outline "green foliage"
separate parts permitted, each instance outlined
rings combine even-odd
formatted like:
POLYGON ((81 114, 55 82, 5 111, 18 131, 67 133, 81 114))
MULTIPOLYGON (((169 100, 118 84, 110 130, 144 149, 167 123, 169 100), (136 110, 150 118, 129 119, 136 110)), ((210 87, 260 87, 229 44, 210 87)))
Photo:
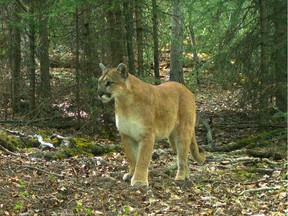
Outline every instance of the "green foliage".
POLYGON ((21 206, 24 204, 20 203, 16 203, 13 208, 14 211, 16 212, 20 211, 23 207, 21 206))
MULTIPOLYGON (((287 99, 287 73, 286 69, 287 49, 286 14, 287 2, 283 0, 265 0, 267 10, 268 28, 266 44, 268 53, 268 72, 264 75, 260 70, 260 66, 263 61, 260 41, 261 35, 259 2, 250 0, 237 0, 233 1, 213 0, 201 1, 183 0, 184 16, 184 52, 190 56, 195 52, 199 60, 184 55, 183 62, 194 72, 185 76, 187 85, 192 91, 196 88, 194 71, 203 72, 213 74, 214 79, 225 88, 234 86, 241 88, 242 107, 252 109, 256 111, 269 111, 269 107, 275 107, 286 113, 287 99), (191 28, 194 30, 195 44, 191 44, 192 38, 191 28), (266 105, 261 101, 263 94, 267 98, 266 105)), ((96 121, 103 111, 100 104, 96 100, 97 82, 93 82, 100 76, 100 69, 98 65, 100 61, 110 66, 115 66, 111 58, 116 50, 112 47, 120 41, 115 41, 115 34, 111 34, 111 29, 116 29, 121 37, 121 44, 124 48, 127 44, 124 14, 125 8, 122 1, 63 0, 61 1, 47 1, 47 6, 44 11, 48 18, 49 40, 49 55, 50 59, 52 93, 51 104, 58 105, 68 98, 74 110, 83 111, 90 116, 83 125, 87 128, 92 128, 92 132, 99 131, 100 124, 96 121)), ((13 36, 9 35, 13 27, 18 26, 21 32, 21 56, 25 56, 21 62, 22 75, 21 84, 22 90, 20 99, 30 104, 30 90, 31 82, 36 84, 35 100, 38 107, 34 112, 52 115, 51 113, 43 111, 37 100, 39 81, 35 78, 34 82, 28 79, 30 72, 31 54, 29 36, 34 35, 36 51, 39 47, 39 34, 41 7, 32 1, 17 1, 18 7, 14 7, 15 2, 2 0, 0 4, 3 14, 0 19, 3 24, 0 28, 0 66, 4 69, 0 71, 0 86, 5 87, 0 89, 0 96, 2 100, 2 92, 13 92, 7 84, 7 78, 11 76, 7 71, 12 71, 8 63, 11 59, 13 36), (20 21, 15 21, 13 17, 14 11, 19 17, 20 21)), ((145 80, 151 83, 157 83, 150 74, 153 63, 152 6, 151 1, 139 1, 141 4, 143 41, 144 51, 143 55, 144 61, 145 80)), ((171 1, 157 1, 157 7, 158 27, 157 31, 159 41, 160 61, 170 61, 169 57, 163 57, 161 52, 165 50, 169 54, 171 43, 171 1)), ((137 32, 135 16, 136 11, 133 11, 132 29, 134 37, 132 42, 135 54, 137 53, 137 32)), ((123 49, 120 53, 124 60, 128 57, 127 50, 123 49)), ((55 111, 54 115, 65 114, 55 111)), ((13 97, 8 93, 9 100, 13 97)), ((2 111, 5 107, 0 107, 2 111)))
POLYGON ((287 122, 288 116, 288 112, 285 112, 279 111, 277 112, 273 115, 274 120, 275 119, 285 119, 287 122))

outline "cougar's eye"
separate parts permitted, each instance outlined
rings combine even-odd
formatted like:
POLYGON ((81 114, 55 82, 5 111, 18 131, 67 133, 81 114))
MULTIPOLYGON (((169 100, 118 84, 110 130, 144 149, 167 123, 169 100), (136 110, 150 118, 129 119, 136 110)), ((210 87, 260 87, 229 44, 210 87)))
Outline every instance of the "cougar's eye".
POLYGON ((113 82, 109 81, 106 83, 106 87, 107 87, 111 86, 113 82))

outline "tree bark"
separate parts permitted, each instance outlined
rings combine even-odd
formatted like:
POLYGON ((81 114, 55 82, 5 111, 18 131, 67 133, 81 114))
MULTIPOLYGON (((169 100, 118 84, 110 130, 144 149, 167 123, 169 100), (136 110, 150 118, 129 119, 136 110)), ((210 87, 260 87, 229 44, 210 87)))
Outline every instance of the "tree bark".
MULTIPOLYGON (((35 28, 34 21, 31 17, 31 22, 29 23, 30 27, 28 34, 29 42, 29 64, 28 68, 29 80, 29 112, 31 116, 34 116, 35 112, 36 104, 36 99, 35 95, 36 91, 36 84, 35 65, 35 57, 36 53, 35 42, 36 41, 35 36, 35 28)), ((32 18, 34 15, 34 3, 32 0, 31 5, 29 11, 29 12, 32 18)))
POLYGON ((12 101, 12 109, 14 115, 20 111, 20 106, 19 108, 20 102, 20 91, 21 73, 20 69, 21 63, 21 35, 20 26, 21 22, 19 13, 19 9, 16 3, 13 6, 13 19, 12 36, 11 40, 12 44, 12 56, 11 61, 12 65, 12 95, 11 93, 12 98, 11 103, 12 101))
POLYGON ((39 48, 40 72, 40 84, 39 88, 40 88, 39 94, 41 99, 44 103, 46 108, 50 106, 50 102, 49 102, 51 95, 50 82, 50 78, 49 63, 50 65, 49 56, 49 46, 48 25, 48 12, 47 8, 49 4, 48 3, 47 1, 40 1, 38 0, 39 16, 39 48))
POLYGON ((269 89, 267 86, 268 82, 267 81, 269 77, 269 55, 268 48, 269 36, 268 31, 269 33, 269 27, 268 14, 267 9, 266 0, 258 0, 260 25, 260 83, 259 94, 260 104, 260 108, 259 117, 260 125, 264 126, 267 122, 268 112, 268 105, 269 95, 268 93, 269 89))
POLYGON ((287 0, 274 0, 272 7, 272 21, 274 25, 274 32, 273 49, 272 56, 274 67, 273 66, 275 79, 276 87, 275 85, 276 91, 275 89, 276 104, 279 110, 283 112, 287 112, 287 15, 287 0))
POLYGON ((135 0, 135 8, 136 26, 136 33, 137 51, 137 69, 138 75, 143 76, 144 74, 144 60, 143 56, 144 48, 143 37, 143 33, 142 14, 142 9, 141 0, 135 0))
POLYGON ((197 51, 195 47, 196 45, 195 34, 193 25, 192 24, 189 26, 189 30, 191 39, 191 44, 193 52, 193 58, 195 63, 196 69, 196 79, 198 85, 200 83, 199 76, 199 70, 198 66, 199 62, 197 51))
POLYGON ((135 58, 134 52, 133 39, 133 34, 134 30, 133 25, 133 14, 132 5, 133 1, 125 0, 123 4, 125 16, 126 37, 127 50, 128 56, 128 65, 129 71, 131 74, 135 74, 134 58, 135 58))
POLYGON ((153 27, 153 31, 154 53, 154 73, 156 80, 155 84, 159 84, 160 82, 159 65, 159 49, 158 32, 158 21, 157 12, 158 14, 157 8, 157 4, 156 0, 152 0, 152 17, 153 27))
POLYGON ((92 84, 92 80, 93 76, 99 76, 98 69, 99 58, 96 49, 95 44, 93 40, 93 35, 91 25, 91 7, 89 7, 89 4, 82 6, 83 22, 83 48, 85 56, 85 63, 84 68, 86 81, 89 86, 94 84, 92 84))
POLYGON ((173 0, 172 3, 172 28, 171 49, 171 60, 170 77, 170 81, 176 81, 184 84, 183 69, 182 55, 183 49, 183 16, 181 0, 173 0))
POLYGON ((108 17, 107 17, 109 25, 110 37, 110 44, 111 62, 113 66, 114 67, 118 65, 120 63, 124 61, 124 52, 123 31, 121 27, 122 27, 121 13, 120 3, 116 1, 116 5, 112 0, 110 0, 110 5, 114 5, 113 6, 112 8, 111 6, 108 12, 108 17))
POLYGON ((76 86, 75 93, 76 105, 77 127, 80 128, 80 121, 81 117, 80 112, 80 103, 81 105, 80 96, 80 38, 79 19, 79 11, 77 6, 76 5, 75 16, 75 30, 76 34, 75 39, 76 43, 75 52, 75 70, 76 86))

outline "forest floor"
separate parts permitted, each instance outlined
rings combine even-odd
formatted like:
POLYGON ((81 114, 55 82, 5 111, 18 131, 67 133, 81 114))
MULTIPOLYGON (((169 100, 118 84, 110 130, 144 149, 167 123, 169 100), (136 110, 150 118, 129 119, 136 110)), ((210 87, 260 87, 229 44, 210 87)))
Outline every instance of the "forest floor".
MULTIPOLYGON (((132 187, 121 178, 127 170, 127 165, 123 152, 112 153, 99 157, 78 156, 61 160, 46 160, 32 157, 33 152, 50 150, 28 149, 22 152, 21 156, 13 155, 0 151, 0 215, 122 215, 244 215, 288 215, 287 198, 287 159, 276 160, 264 158, 248 157, 244 151, 238 150, 230 152, 207 152, 207 162, 203 165, 199 166, 191 160, 189 164, 190 179, 183 182, 174 182, 176 158, 173 152, 169 149, 165 141, 157 143, 150 167, 149 178, 149 188, 132 187)), ((246 114, 241 113, 237 108, 237 91, 227 91, 216 89, 214 85, 197 87, 196 95, 199 115, 213 117, 213 136, 215 145, 225 145, 232 142, 257 135, 259 131, 256 122, 246 114)), ((198 121, 197 134, 199 144, 204 146, 205 138, 205 131, 198 121)), ((271 138, 271 144, 285 141, 271 138)), ((19 128, 10 128, 9 129, 19 130, 19 128)), ((20 129, 25 132, 25 128, 20 129)))

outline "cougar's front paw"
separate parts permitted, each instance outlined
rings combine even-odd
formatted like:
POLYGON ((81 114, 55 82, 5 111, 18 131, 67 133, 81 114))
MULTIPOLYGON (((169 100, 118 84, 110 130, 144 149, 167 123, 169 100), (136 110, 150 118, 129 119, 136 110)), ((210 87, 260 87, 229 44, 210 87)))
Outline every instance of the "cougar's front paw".
POLYGON ((125 173, 127 174, 124 174, 123 179, 125 181, 130 181, 132 177, 129 173, 125 173))

